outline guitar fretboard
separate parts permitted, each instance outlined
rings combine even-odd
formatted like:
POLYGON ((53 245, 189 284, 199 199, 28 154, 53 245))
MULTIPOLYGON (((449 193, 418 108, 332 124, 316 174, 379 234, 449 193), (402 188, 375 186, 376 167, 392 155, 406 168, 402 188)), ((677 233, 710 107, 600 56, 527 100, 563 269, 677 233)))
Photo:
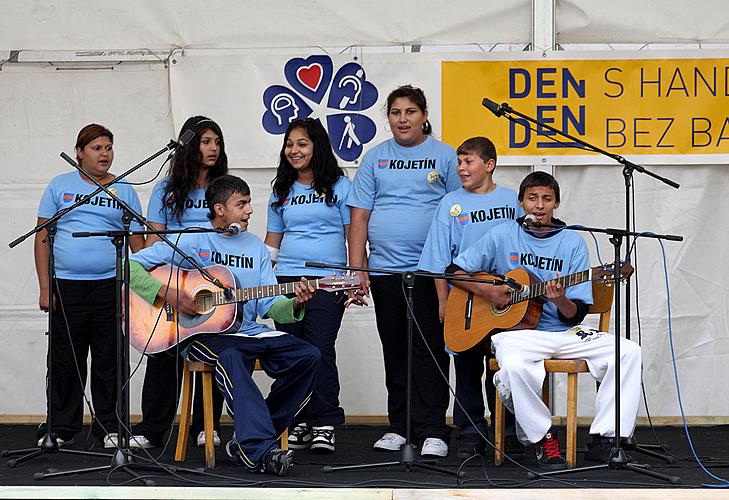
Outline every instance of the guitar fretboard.
MULTIPOLYGON (((257 287, 234 289, 232 299, 226 298, 223 290, 207 294, 201 294, 196 297, 196 303, 200 310, 207 310, 214 306, 239 302, 281 295, 294 294, 296 283, 305 283, 300 281, 292 282, 261 286, 257 287)), ((305 284, 315 289, 319 288, 318 280, 307 280, 305 284)))
MULTIPOLYGON (((528 284, 529 289, 525 292, 514 292, 510 304, 513 304, 539 297, 546 294, 546 289, 547 281, 534 284, 528 284)), ((561 286, 565 288, 580 284, 590 280, 590 276, 591 270, 589 269, 568 275, 559 277, 555 279, 561 286)))

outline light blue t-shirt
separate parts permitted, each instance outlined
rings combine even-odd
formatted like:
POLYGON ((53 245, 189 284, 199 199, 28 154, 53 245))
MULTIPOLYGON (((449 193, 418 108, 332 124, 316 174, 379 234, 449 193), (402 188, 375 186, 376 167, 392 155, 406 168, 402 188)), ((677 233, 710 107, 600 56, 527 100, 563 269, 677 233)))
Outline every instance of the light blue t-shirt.
POLYGON ((165 204, 165 191, 169 183, 169 177, 166 177, 157 183, 154 187, 147 206, 147 221, 165 225, 167 230, 178 230, 196 226, 207 227, 209 220, 207 216, 209 212, 205 196, 206 188, 197 188, 191 191, 185 201, 185 209, 179 217, 173 214, 174 205, 169 204, 165 204))
POLYGON ((415 270, 437 205, 446 193, 458 189, 461 185, 457 172, 457 157, 454 148, 428 136, 423 143, 413 147, 402 147, 393 139, 387 140, 367 152, 355 176, 347 203, 351 207, 363 208, 371 211, 368 228, 369 254, 369 267, 402 270, 415 270))
POLYGON ((494 190, 486 194, 480 194, 469 192, 462 188, 445 195, 438 206, 423 249, 418 268, 425 271, 441 274, 459 253, 477 241, 489 230, 499 224, 509 220, 514 220, 523 214, 523 209, 519 206, 517 193, 510 189, 497 185, 494 190))
MULTIPOLYGON (((111 278, 115 276, 115 248, 110 237, 97 237, 74 238, 71 233, 119 230, 123 230, 122 219, 123 211, 115 200, 103 191, 65 215, 58 221, 57 234, 54 245, 55 273, 57 278, 76 280, 91 280, 111 278)), ((70 172, 53 178, 42 195, 38 212, 39 218, 50 218, 60 210, 70 206, 80 199, 96 190, 97 186, 83 180, 79 172, 70 172)), ((133 187, 121 181, 108 188, 115 193, 136 212, 141 214, 141 203, 133 187)), ((141 226, 136 220, 132 220, 130 230, 141 230, 141 226)))
MULTIPOLYGON (((524 268, 536 275, 540 282, 556 278, 558 272, 563 276, 589 269, 589 259, 587 249, 583 239, 575 232, 568 230, 562 230, 546 238, 537 238, 514 221, 497 225, 478 241, 455 258, 454 263, 467 272, 471 273, 482 271, 504 274, 516 268, 524 268)), ((543 307, 541 318, 536 328, 543 331, 563 331, 572 327, 559 319, 557 309, 553 302, 547 301, 543 307)), ((592 288, 590 281, 564 289, 569 300, 579 300, 586 304, 592 304, 592 288)))
POLYGON ((350 210, 346 203, 352 182, 342 175, 333 186, 333 206, 327 206, 324 195, 317 194, 312 186, 294 182, 282 206, 271 206, 277 200, 275 193, 271 194, 268 205, 267 231, 283 234, 279 255, 275 268, 275 274, 279 276, 299 276, 303 275, 322 276, 332 274, 333 270, 327 269, 305 267, 304 263, 308 261, 346 265, 347 259, 344 226, 350 224, 350 210))
MULTIPOLYGON (((244 232, 230 236, 217 233, 190 233, 182 235, 178 246, 201 266, 222 265, 228 268, 234 274, 237 288, 245 288, 276 284, 277 281, 273 272, 268 252, 263 243, 258 237, 248 232, 244 232)), ((255 321, 257 316, 264 317, 274 302, 284 297, 275 296, 266 298, 256 299, 237 304, 240 316, 243 320, 239 330, 239 334, 252 335, 273 331, 268 327, 255 321)), ((170 264, 174 260, 174 264, 192 270, 190 263, 182 263, 180 255, 164 242, 158 242, 153 245, 143 249, 132 255, 131 259, 137 261, 147 270, 163 264, 170 264)), ((175 286, 175 276, 173 272, 171 285, 175 286)), ((207 227, 212 227, 208 222, 207 227)))

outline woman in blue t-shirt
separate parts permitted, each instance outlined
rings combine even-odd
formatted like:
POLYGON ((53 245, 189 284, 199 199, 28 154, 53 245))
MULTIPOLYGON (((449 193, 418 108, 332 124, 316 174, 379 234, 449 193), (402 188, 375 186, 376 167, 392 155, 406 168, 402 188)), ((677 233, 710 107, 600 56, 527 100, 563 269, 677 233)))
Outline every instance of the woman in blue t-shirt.
MULTIPOLYGON (((438 203, 446 193, 459 188, 461 184, 456 170, 457 158, 454 148, 432 138, 425 95, 420 89, 405 85, 394 90, 387 98, 387 117, 393 137, 368 151, 359 167, 347 202, 351 209, 351 226, 349 234, 349 259, 352 266, 415 272, 438 203), (364 247, 369 243, 369 256, 364 247)), ((421 442, 421 455, 442 457, 448 454, 449 429, 444 420, 449 400, 447 382, 434 364, 429 351, 433 353, 442 372, 448 374, 449 358, 445 351, 442 330, 438 317, 438 302, 433 279, 419 278, 414 281, 414 313, 428 346, 424 344, 416 330, 413 343, 413 365, 412 420, 415 439, 421 442)), ((406 420, 407 342, 407 308, 400 276, 372 272, 369 276, 363 275, 365 294, 372 290, 378 331, 383 347, 390 427, 385 435, 373 445, 376 449, 396 451, 405 443, 406 420)), ((362 298, 353 297, 356 303, 362 302, 362 298)))
MULTIPOLYGON (((116 201, 103 191, 58 219, 54 248, 53 283, 49 283, 49 248, 46 230, 36 233, 34 249, 36 269, 40 288, 39 308, 54 315, 50 346, 52 353, 50 399, 47 403, 54 435, 59 445, 70 443, 82 427, 83 409, 82 396, 86 382, 88 353, 91 353, 90 385, 95 415, 91 431, 108 449, 117 446, 116 389, 116 351, 115 248, 107 237, 73 238, 72 232, 123 230, 122 209, 116 201), (52 304, 49 300, 49 284, 53 291, 52 304)), ((90 124, 80 130, 75 148, 78 163, 93 179, 105 185, 116 177, 109 172, 113 161, 113 133, 99 124, 90 124)), ((58 212, 95 191, 98 187, 85 175, 75 171, 54 177, 43 194, 38 211, 38 224, 45 222, 58 212)), ((128 183, 120 182, 109 188, 135 211, 142 212, 138 195, 128 183)), ((143 236, 138 235, 129 237, 129 245, 133 251, 141 249, 144 243, 143 236)), ((46 425, 39 427, 39 446, 43 445, 46 425)), ((131 230, 141 229, 138 223, 132 221, 131 230)))
MULTIPOLYGON (((191 130, 195 133, 194 138, 176 154, 172 161, 166 177, 155 185, 147 206, 147 220, 155 230, 183 229, 196 226, 208 226, 209 222, 205 191, 209 183, 228 172, 227 159, 222 131, 218 124, 205 116, 193 116, 184 122, 179 137, 191 130)), ((156 356, 148 356, 142 395, 142 421, 134 427, 134 436, 129 445, 136 448, 148 448, 161 445, 165 433, 170 429, 175 418, 180 387, 182 360, 178 356, 164 353, 156 356)), ((206 437, 203 430, 202 385, 199 379, 195 385, 193 419, 189 432, 199 446, 204 446, 206 437)), ((213 438, 215 446, 220 445, 220 428, 219 423, 224 397, 214 385, 213 395, 215 428, 213 438)), ((161 240, 155 235, 148 235, 145 248, 161 240)), ((171 235, 173 241, 177 238, 171 235)))
MULTIPOLYGON (((345 265, 347 261, 346 236, 349 225, 349 208, 346 203, 351 184, 334 156, 328 135, 319 121, 308 118, 291 123, 285 134, 276 176, 272 183, 273 191, 269 200, 267 230, 265 241, 275 265, 275 272, 279 282, 297 281, 303 276, 314 278, 332 274, 332 269, 308 268, 303 264, 308 261, 345 265)), ((306 305, 306 314, 303 321, 290 324, 275 324, 277 329, 291 334, 316 346, 321 351, 321 361, 311 400, 301 413, 289 436, 289 447, 295 449, 309 448, 316 453, 332 453, 335 449, 334 426, 344 422, 344 412, 339 403, 340 387, 336 362, 335 343, 344 312, 344 297, 339 294, 319 292, 306 305)))

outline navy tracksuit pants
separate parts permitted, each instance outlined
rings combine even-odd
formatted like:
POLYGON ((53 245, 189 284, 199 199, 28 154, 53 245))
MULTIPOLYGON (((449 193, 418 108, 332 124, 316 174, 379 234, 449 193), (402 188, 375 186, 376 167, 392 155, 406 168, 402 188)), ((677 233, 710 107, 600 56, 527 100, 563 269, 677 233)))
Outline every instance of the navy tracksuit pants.
POLYGON ((319 351, 313 346, 288 334, 273 336, 213 335, 201 337, 190 344, 187 355, 188 359, 215 365, 215 380, 224 396, 229 414, 233 417, 235 434, 245 467, 251 470, 257 470, 267 451, 277 446, 276 441, 309 400, 320 359, 319 351), (265 399, 251 377, 257 358, 263 369, 274 380, 269 394, 265 399))

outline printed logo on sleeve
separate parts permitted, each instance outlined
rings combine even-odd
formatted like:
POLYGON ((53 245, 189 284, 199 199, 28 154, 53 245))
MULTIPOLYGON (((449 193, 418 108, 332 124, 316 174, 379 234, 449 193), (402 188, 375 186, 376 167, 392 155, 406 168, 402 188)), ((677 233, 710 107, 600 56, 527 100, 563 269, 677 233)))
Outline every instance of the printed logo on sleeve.
POLYGON ((74 199, 74 195, 75 194, 66 192, 66 193, 63 194, 63 202, 65 203, 69 203, 74 199))

